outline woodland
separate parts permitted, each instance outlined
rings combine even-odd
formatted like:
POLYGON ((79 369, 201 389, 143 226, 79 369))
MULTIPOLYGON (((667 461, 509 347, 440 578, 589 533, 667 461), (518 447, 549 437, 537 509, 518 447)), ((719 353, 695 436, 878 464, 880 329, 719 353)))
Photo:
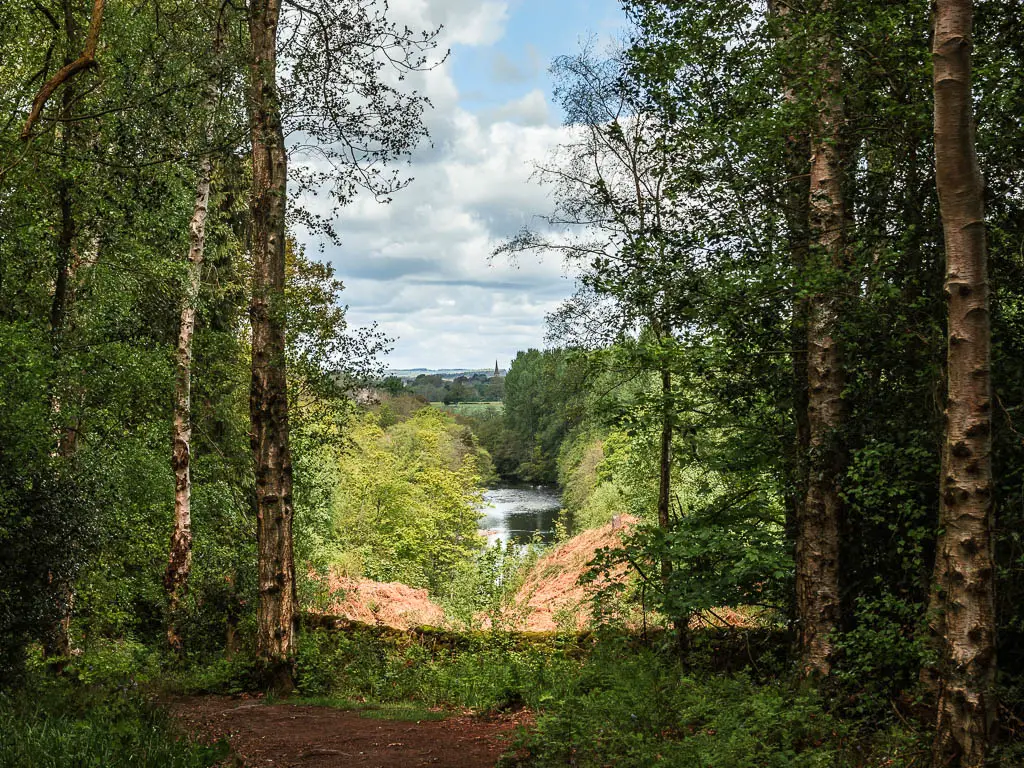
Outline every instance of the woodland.
MULTIPOLYGON (((412 182, 430 103, 408 76, 444 63, 438 30, 398 26, 383 0, 11 0, 0 4, 0 766, 198 766, 258 764, 237 737, 190 727, 203 708, 245 702, 253 722, 271 712, 352 712, 403 723, 404 734, 454 716, 465 729, 506 722, 500 766, 679 766, 683 768, 974 768, 1024 765, 1024 77, 1024 5, 1018 0, 766 0, 622 0, 622 39, 592 39, 550 63, 567 139, 533 170, 553 204, 536 227, 512 233, 481 259, 559 258, 576 278, 576 293, 547 318, 546 348, 521 351, 504 376, 405 384, 384 374, 391 340, 377 328, 349 327, 340 277, 303 243, 345 241, 336 216, 360 195, 386 203, 412 182), (511 483, 557 486, 562 498, 559 545, 604 532, 575 584, 588 595, 583 624, 555 611, 557 632, 525 632, 516 622, 522 589, 547 577, 545 545, 488 544, 479 527, 484 489, 511 483), (441 619, 413 627, 361 621, 339 615, 339 599, 365 586, 397 585, 428 597, 441 619), (501 401, 501 406, 461 413, 433 402, 501 401)), ((288 764, 363 765, 311 742, 288 764)))

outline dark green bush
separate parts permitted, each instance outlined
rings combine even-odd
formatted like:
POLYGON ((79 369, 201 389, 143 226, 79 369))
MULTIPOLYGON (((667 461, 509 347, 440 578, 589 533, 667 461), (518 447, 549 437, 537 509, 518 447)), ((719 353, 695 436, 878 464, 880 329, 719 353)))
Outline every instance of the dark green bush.
POLYGON ((507 710, 523 706, 538 707, 555 690, 566 686, 581 664, 561 648, 554 637, 527 644, 502 633, 467 634, 464 641, 456 648, 441 642, 434 644, 401 635, 375 634, 371 631, 351 633, 318 631, 305 633, 298 657, 298 686, 305 696, 329 696, 344 700, 385 702, 412 701, 429 706, 468 708, 482 712, 507 710))
POLYGON ((646 768, 658 766, 733 768, 843 768, 855 766, 909 766, 923 748, 914 734, 897 729, 867 730, 833 716, 816 696, 805 694, 778 682, 755 682, 744 672, 726 675, 706 673, 694 674, 670 657, 651 651, 633 651, 612 645, 597 651, 563 692, 554 691, 541 705, 535 730, 520 736, 518 764, 539 768, 562 766, 607 766, 646 768))

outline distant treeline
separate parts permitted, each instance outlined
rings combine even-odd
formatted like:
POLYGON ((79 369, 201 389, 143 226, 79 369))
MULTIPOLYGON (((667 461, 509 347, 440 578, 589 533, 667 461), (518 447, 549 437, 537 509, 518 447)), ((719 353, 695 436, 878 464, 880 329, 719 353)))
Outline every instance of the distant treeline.
POLYGON ((505 378, 489 380, 500 384, 503 406, 502 410, 460 415, 459 419, 472 427, 481 443, 491 455, 496 471, 504 481, 555 485, 559 480, 558 457, 567 436, 583 423, 587 412, 585 388, 586 373, 591 364, 585 357, 559 349, 542 351, 531 349, 519 352, 505 378))
POLYGON ((431 402, 442 402, 446 404, 469 402, 498 402, 504 398, 504 377, 476 373, 468 376, 459 376, 450 380, 445 378, 440 374, 420 374, 413 381, 404 380, 397 376, 391 376, 380 382, 380 388, 392 395, 411 394, 420 396, 431 402))

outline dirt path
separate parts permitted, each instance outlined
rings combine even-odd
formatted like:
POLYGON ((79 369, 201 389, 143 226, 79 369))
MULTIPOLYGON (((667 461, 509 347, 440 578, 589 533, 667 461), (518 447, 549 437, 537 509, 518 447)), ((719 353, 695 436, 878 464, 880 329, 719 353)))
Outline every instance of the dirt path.
POLYGON ((357 713, 316 706, 280 704, 264 705, 260 700, 223 697, 194 697, 175 700, 169 707, 190 733, 204 738, 229 740, 233 753, 246 766, 300 766, 304 768, 345 768, 349 766, 373 768, 493 768, 501 755, 508 747, 508 740, 516 724, 515 716, 487 719, 460 717, 437 721, 408 722, 366 718, 357 713))

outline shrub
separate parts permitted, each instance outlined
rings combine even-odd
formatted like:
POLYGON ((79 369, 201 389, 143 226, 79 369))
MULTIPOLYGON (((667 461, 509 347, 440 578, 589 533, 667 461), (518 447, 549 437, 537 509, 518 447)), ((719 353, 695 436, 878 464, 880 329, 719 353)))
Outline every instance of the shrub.
POLYGON ((469 708, 479 712, 501 711, 524 706, 537 707, 551 695, 551 691, 566 686, 581 665, 550 636, 531 642, 506 633, 489 632, 418 639, 404 633, 379 633, 369 630, 352 632, 310 632, 304 636, 297 660, 299 690, 306 696, 327 696, 344 701, 384 703, 414 702, 430 707, 469 708), (458 636, 458 644, 449 641, 458 636))
POLYGON ((863 762, 871 750, 872 734, 857 734, 852 725, 830 716, 816 697, 777 683, 754 683, 747 675, 690 675, 680 664, 652 651, 630 652, 625 647, 595 653, 562 697, 552 697, 540 710, 535 731, 520 736, 518 763, 539 768, 570 765, 583 767, 612 765, 641 768, 656 766, 735 768, 832 768, 873 765, 907 766, 919 749, 914 736, 897 730, 880 735, 877 762, 863 762))

